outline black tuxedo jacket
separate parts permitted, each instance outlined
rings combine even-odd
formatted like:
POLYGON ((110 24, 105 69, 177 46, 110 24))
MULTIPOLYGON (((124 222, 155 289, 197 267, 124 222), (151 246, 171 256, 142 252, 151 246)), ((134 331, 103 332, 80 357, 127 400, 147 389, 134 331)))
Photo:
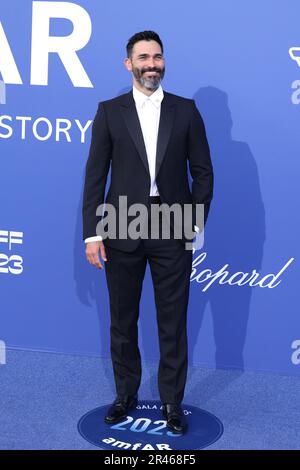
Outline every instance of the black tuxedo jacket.
MULTIPOLYGON (((93 122, 91 143, 86 168, 83 201, 83 239, 97 235, 96 226, 102 217, 96 215, 97 207, 103 203, 108 172, 111 166, 110 186, 105 201, 118 208, 119 195, 127 195, 128 206, 134 203, 142 203, 147 205, 150 192, 150 176, 145 145, 132 91, 109 100, 100 102, 93 122)), ((194 101, 164 91, 164 97, 161 103, 161 109, 157 144, 156 165, 156 182, 162 202, 169 204, 181 203, 205 204, 204 216, 206 221, 213 192, 213 170, 203 121, 194 101), (189 187, 187 163, 192 177, 192 191, 189 187)), ((132 251, 137 247, 139 240, 110 238, 103 241, 111 246, 126 251, 132 251)), ((192 218, 195 224, 195 211, 192 218)))

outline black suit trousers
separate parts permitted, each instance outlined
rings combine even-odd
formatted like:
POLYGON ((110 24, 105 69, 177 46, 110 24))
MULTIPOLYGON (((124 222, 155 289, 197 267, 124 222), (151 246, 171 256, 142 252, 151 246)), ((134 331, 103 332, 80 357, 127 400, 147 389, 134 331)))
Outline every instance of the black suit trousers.
POLYGON ((159 340, 160 357, 158 373, 158 385, 161 401, 165 403, 180 404, 183 398, 186 381, 188 363, 187 340, 187 312, 192 262, 192 250, 186 250, 184 245, 180 240, 174 239, 140 239, 138 246, 134 251, 127 252, 106 246, 107 261, 105 263, 105 269, 110 301, 111 325, 110 329, 111 347, 111 354, 117 394, 122 395, 133 395, 138 392, 141 380, 141 358, 138 343, 138 329, 139 307, 143 281, 147 263, 149 263, 154 290, 159 340))

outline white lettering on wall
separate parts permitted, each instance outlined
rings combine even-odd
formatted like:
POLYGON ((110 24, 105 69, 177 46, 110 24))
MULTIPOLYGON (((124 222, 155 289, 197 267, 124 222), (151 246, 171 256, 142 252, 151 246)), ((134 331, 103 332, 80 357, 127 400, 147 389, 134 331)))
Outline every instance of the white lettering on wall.
MULTIPOLYGON (((90 16, 84 8, 72 2, 38 1, 33 1, 32 8, 31 74, 30 83, 33 85, 39 85, 48 86, 49 54, 54 53, 58 55, 74 87, 94 88, 76 52, 85 47, 90 39, 92 31, 92 25, 90 16), (72 22, 73 30, 71 34, 67 36, 50 36, 50 20, 55 18, 66 19, 72 22)), ((0 21, 0 71, 3 81, 7 84, 22 84, 22 80, 10 46, 3 27, 0 21)))

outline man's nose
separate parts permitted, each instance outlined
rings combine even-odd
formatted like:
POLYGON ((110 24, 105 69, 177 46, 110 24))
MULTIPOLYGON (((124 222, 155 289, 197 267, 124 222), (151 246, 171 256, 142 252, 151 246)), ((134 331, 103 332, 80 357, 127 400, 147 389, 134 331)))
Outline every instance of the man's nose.
POLYGON ((148 60, 148 67, 151 68, 155 67, 155 59, 151 58, 148 60))

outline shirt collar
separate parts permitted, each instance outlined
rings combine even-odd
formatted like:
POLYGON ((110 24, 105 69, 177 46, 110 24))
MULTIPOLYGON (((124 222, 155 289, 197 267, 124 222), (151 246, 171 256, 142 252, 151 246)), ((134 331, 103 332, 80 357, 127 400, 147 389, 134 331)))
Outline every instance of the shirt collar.
POLYGON ((157 109, 160 106, 164 96, 163 90, 161 84, 159 86, 149 97, 139 90, 133 85, 133 97, 137 106, 142 107, 147 99, 150 99, 157 109))

